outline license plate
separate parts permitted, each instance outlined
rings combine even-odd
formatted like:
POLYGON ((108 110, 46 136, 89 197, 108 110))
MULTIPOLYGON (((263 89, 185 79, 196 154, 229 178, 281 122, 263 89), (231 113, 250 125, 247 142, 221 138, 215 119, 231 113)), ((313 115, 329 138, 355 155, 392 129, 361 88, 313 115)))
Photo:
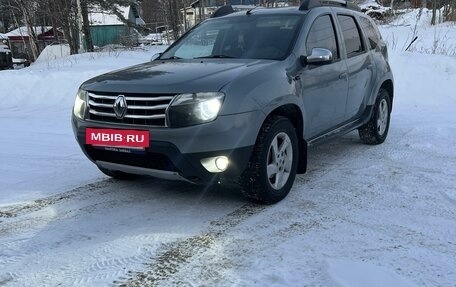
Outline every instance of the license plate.
POLYGON ((149 131, 139 130, 108 129, 92 128, 86 128, 86 144, 95 146, 112 147, 121 147, 128 148, 143 149, 149 147, 149 131))

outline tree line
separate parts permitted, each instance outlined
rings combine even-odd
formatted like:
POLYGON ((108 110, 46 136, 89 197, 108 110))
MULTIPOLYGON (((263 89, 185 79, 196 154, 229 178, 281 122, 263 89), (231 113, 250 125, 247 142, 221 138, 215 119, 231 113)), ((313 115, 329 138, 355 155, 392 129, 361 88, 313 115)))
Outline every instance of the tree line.
POLYGON ((127 25, 141 30, 143 27, 127 21, 119 7, 122 6, 139 5, 141 1, 123 0, 0 0, 0 20, 5 28, 26 26, 32 58, 36 59, 40 52, 40 47, 38 43, 38 36, 35 27, 40 27, 51 26, 55 32, 55 36, 60 34, 56 31, 61 31, 65 40, 69 45, 71 54, 77 54, 82 46, 80 42, 83 38, 85 50, 90 52, 94 50, 90 31, 89 12, 95 9, 99 11, 103 11, 107 13, 116 15, 119 19, 127 25), (81 40, 81 31, 83 36, 81 40))
MULTIPOLYGON (((149 25, 144 26, 129 22, 118 7, 134 6, 141 7, 143 14, 148 14, 148 18, 167 27, 174 39, 187 29, 186 20, 182 13, 194 0, 0 0, 0 19, 5 29, 23 26, 27 27, 28 43, 32 60, 36 59, 40 53, 40 48, 36 27, 52 26, 55 35, 60 36, 57 31, 61 31, 65 40, 69 45, 71 54, 77 54, 83 45, 88 52, 94 51, 91 35, 89 13, 94 10, 101 11, 115 15, 128 26, 134 28, 141 33, 155 32, 154 28, 149 25)), ((231 0, 207 0, 201 2, 200 9, 204 9, 205 2, 213 2, 217 5, 225 5, 231 0)), ((261 6, 271 7, 279 0, 257 0, 261 6)), ((292 0, 297 4, 300 0, 292 0)), ((198 20, 204 20, 204 17, 198 20)))
MULTIPOLYGON (((82 40, 86 51, 93 51, 94 47, 90 33, 89 13, 94 9, 115 15, 127 25, 144 34, 156 31, 149 21, 153 21, 167 27, 172 34, 173 38, 177 38, 180 34, 189 28, 183 13, 195 0, 0 0, 0 20, 5 28, 27 26, 30 44, 31 56, 35 60, 41 52, 35 27, 51 26, 58 36, 57 30, 62 32, 63 38, 69 43, 71 55, 79 52, 82 40), (124 16, 119 7, 131 6, 141 7, 143 17, 149 19, 144 26, 129 22, 124 16)), ((398 0, 396 5, 402 2, 421 2, 423 7, 427 4, 428 8, 432 8, 434 13, 432 24, 436 24, 435 15, 443 9, 442 18, 447 21, 456 21, 456 0, 398 0)), ((206 0, 200 2, 198 9, 204 9, 206 2, 221 6, 230 3, 230 0, 206 0)), ((273 7, 278 5, 279 0, 255 0, 256 4, 265 7, 273 7)), ((393 6, 394 0, 377 0, 380 4, 393 6)), ((300 0, 288 0, 289 4, 299 5, 300 0)), ((204 20, 204 13, 199 13, 200 17, 199 21, 204 20)), ((355 0, 355 2, 363 2, 363 0, 355 0)))

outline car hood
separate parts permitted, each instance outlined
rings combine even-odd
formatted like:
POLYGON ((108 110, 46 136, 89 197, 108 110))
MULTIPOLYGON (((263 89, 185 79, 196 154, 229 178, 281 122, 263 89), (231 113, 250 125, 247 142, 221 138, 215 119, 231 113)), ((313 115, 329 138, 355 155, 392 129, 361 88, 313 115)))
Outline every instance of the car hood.
POLYGON ((209 59, 199 60, 194 59, 190 60, 177 60, 155 61, 138 65, 101 75, 85 82, 81 87, 86 90, 94 92, 135 93, 180 93, 220 91, 223 86, 252 69, 256 70, 262 66, 269 65, 277 61, 265 60, 243 59, 209 59))

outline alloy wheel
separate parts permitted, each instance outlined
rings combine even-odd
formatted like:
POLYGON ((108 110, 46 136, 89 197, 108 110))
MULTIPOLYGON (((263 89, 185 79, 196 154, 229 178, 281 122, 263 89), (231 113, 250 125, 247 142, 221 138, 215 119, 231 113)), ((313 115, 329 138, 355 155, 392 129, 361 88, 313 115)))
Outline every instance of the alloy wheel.
POLYGON ((379 104, 378 116, 377 123, 377 130, 379 135, 382 136, 385 132, 387 127, 389 114, 389 110, 387 101, 384 99, 382 99, 379 104))
POLYGON ((293 149, 290 138, 286 133, 280 131, 274 138, 271 143, 268 151, 267 162, 267 175, 269 183, 274 190, 279 190, 285 186, 288 180, 292 168, 293 158, 293 149))

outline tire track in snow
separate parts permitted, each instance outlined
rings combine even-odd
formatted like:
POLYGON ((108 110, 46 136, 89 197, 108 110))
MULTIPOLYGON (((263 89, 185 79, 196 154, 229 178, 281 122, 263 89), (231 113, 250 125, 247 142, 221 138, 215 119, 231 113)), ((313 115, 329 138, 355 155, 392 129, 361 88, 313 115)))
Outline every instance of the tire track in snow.
POLYGON ((120 278, 124 282, 114 280, 114 284, 118 286, 156 286, 161 282, 167 279, 172 275, 178 272, 181 268, 190 262, 191 258, 209 249, 216 241, 230 230, 244 221, 266 209, 266 206, 248 203, 218 220, 210 222, 208 229, 202 234, 196 235, 183 240, 176 241, 165 245, 162 251, 152 258, 152 262, 147 264, 147 270, 140 272, 129 271, 130 278, 120 278))
POLYGON ((440 190, 438 190, 438 191, 442 197, 443 198, 451 204, 456 206, 456 200, 455 200, 451 197, 445 192, 440 190))
POLYGON ((30 203, 13 205, 5 207, 0 209, 0 218, 11 218, 23 214, 38 211, 48 206, 69 200, 100 189, 107 187, 115 181, 111 179, 107 179, 100 181, 81 186, 62 193, 57 194, 42 198, 37 199, 30 203))
POLYGON ((148 261, 151 256, 154 254, 146 251, 138 255, 134 255, 129 257, 119 258, 114 258, 95 262, 95 263, 91 264, 87 271, 92 274, 97 272, 102 273, 102 271, 113 269, 120 269, 126 266, 134 264, 140 264, 148 261))

